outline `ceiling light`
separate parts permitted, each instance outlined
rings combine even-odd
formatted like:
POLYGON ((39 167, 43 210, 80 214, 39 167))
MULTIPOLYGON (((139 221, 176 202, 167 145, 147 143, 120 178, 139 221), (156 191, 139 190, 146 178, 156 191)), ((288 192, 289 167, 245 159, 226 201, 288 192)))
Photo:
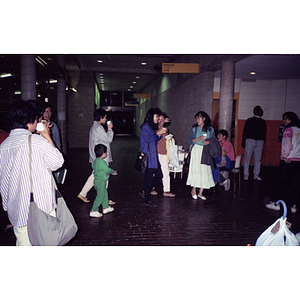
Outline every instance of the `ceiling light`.
POLYGON ((131 89, 128 89, 128 91, 131 91, 131 89))
POLYGON ((133 88, 132 84, 130 87, 131 88, 133 88))
POLYGON ((101 63, 103 62, 103 60, 99 60, 96 62, 101 63))
POLYGON ((251 71, 250 74, 252 75, 256 75, 256 72, 255 71, 251 71))
POLYGON ((53 79, 51 79, 50 78, 49 83, 57 83, 57 80, 53 79))
POLYGON ((137 76, 136 75, 136 79, 139 79, 141 77, 137 76))
POLYGON ((40 56, 38 56, 35 58, 38 63, 40 63, 44 68, 46 64, 47 66, 47 62, 43 60, 40 56))
POLYGON ((136 84, 135 80, 134 82, 133 80, 133 84, 136 84))
POLYGON ((0 78, 4 78, 14 76, 10 73, 1 73, 0 76, 0 78))
POLYGON ((147 65, 147 63, 145 62, 140 63, 143 65, 147 65))

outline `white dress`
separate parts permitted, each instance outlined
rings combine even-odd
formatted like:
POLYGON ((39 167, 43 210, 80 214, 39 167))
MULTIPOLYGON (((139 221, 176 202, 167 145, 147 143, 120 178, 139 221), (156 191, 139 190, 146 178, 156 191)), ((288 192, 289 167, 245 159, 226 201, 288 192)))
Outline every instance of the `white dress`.
POLYGON ((204 146, 199 146, 201 145, 194 144, 193 149, 192 147, 191 157, 188 176, 186 184, 191 186, 194 187, 200 188, 209 189, 214 186, 215 186, 214 180, 213 179, 211 166, 207 165, 201 164, 202 153, 203 149, 204 146))

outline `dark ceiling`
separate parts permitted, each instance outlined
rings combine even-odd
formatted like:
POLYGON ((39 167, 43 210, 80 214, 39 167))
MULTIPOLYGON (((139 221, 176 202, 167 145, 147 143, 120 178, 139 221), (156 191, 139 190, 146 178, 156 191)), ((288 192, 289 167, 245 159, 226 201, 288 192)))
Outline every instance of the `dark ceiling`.
MULTIPOLYGON (((205 70, 215 71, 215 76, 220 77, 221 60, 227 58, 235 61, 235 77, 243 79, 292 79, 300 78, 300 55, 196 55, 148 54, 138 54, 130 55, 114 54, 110 55, 102 54, 72 54, 66 56, 66 65, 68 85, 78 84, 80 72, 85 71, 93 71, 97 82, 100 89, 111 91, 122 91, 141 92, 157 75, 161 73, 161 67, 163 62, 176 62, 180 61, 180 57, 184 56, 185 61, 190 63, 194 62, 205 61, 205 70), (255 75, 250 74, 251 71, 256 71, 255 75)), ((0 73, 8 72, 15 75, 7 79, 0 78, 0 88, 9 85, 16 87, 20 85, 20 55, 6 55, 0 55, 0 73)), ((56 55, 44 55, 39 55, 46 63, 45 67, 37 62, 37 81, 42 82, 47 79, 55 79, 64 76, 64 72, 57 62, 56 55)))

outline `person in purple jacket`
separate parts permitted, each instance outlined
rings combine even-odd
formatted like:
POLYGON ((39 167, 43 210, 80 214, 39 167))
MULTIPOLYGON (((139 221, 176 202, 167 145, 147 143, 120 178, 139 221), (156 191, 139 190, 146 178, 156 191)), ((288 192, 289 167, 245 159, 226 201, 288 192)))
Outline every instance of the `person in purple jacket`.
POLYGON ((162 134, 168 130, 166 128, 158 129, 158 119, 162 111, 158 108, 150 108, 147 112, 144 122, 141 127, 140 138, 140 151, 148 155, 148 164, 144 179, 144 190, 140 194, 145 200, 145 204, 149 206, 156 206, 153 202, 151 198, 150 192, 162 179, 162 173, 160 165, 158 158, 157 147, 157 143, 161 138, 162 134))

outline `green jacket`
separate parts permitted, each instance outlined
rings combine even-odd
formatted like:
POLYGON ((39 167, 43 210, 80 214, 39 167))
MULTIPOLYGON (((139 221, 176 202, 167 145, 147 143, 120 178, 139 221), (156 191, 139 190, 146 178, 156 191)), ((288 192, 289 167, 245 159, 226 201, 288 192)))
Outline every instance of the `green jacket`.
POLYGON ((95 181, 100 180, 101 180, 105 181, 109 179, 109 174, 113 174, 114 172, 114 170, 108 167, 107 163, 102 159, 100 158, 96 158, 92 164, 92 169, 93 167, 94 173, 95 181))

